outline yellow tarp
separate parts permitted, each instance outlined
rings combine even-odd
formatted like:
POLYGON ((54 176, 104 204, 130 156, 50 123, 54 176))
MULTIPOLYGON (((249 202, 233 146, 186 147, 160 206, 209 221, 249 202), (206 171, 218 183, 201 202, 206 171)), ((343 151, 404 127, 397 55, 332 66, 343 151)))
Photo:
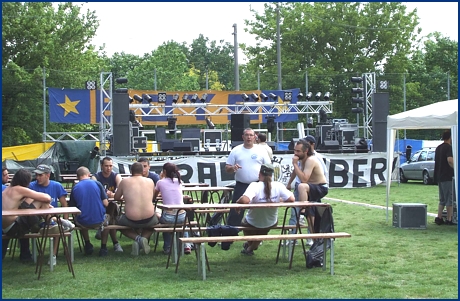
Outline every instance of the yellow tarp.
POLYGON ((54 145, 53 141, 48 143, 40 143, 9 147, 2 147, 2 162, 7 159, 18 161, 31 160, 38 158, 42 154, 52 146, 54 145))

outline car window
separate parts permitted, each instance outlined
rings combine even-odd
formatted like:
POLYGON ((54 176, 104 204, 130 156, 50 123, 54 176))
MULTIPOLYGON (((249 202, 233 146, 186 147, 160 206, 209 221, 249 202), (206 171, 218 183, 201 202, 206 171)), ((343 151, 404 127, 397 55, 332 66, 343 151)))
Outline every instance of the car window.
POLYGON ((435 152, 433 151, 429 151, 427 156, 427 160, 429 161, 433 161, 434 160, 435 152))
POLYGON ((427 152, 426 151, 422 151, 420 154, 419 159, 418 157, 418 161, 426 161, 427 156, 427 152))
POLYGON ((420 155, 420 151, 416 152, 411 158, 411 162, 415 162, 418 161, 419 155, 420 155))

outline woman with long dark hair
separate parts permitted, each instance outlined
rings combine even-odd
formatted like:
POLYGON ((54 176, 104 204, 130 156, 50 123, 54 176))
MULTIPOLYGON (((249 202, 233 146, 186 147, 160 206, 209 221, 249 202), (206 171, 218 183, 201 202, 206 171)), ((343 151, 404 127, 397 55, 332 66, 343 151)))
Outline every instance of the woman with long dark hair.
MULTIPOLYGON (((175 164, 167 162, 163 165, 163 169, 160 175, 160 179, 155 186, 155 189, 153 198, 156 199, 160 192, 163 200, 163 204, 170 205, 176 205, 183 204, 183 198, 180 172, 175 164)), ((160 223, 170 224, 174 224, 177 211, 175 210, 163 210, 159 219, 160 223)), ((163 250, 165 254, 169 254, 170 252, 172 238, 172 234, 170 233, 163 232, 163 239, 164 241, 163 250)), ((186 210, 181 210, 178 216, 177 223, 183 223, 186 217, 186 210)), ((191 254, 191 244, 184 244, 184 254, 191 254)), ((188 232, 184 232, 184 237, 188 237, 188 232)))
MULTIPOLYGON (((272 177, 274 172, 274 167, 270 164, 263 164, 260 169, 259 174, 259 181, 250 184, 242 196, 238 199, 237 203, 247 204, 250 203, 266 203, 283 201, 284 202, 294 202, 295 200, 293 193, 285 187, 283 183, 273 181, 272 177)), ((267 235, 271 227, 277 225, 278 221, 278 208, 258 208, 256 209, 249 209, 245 217, 243 218, 242 225, 245 226, 253 227, 253 229, 243 231, 245 236, 256 235, 267 235)), ((253 251, 257 249, 260 243, 261 242, 248 240, 243 246, 242 254, 249 255, 254 255, 253 251)))

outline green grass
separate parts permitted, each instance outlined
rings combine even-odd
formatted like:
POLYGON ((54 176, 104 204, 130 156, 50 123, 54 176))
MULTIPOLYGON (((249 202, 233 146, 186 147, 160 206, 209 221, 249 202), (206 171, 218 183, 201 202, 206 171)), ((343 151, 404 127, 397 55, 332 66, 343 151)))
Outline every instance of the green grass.
MULTIPOLYGON (((275 264, 277 242, 266 240, 253 257, 246 257, 240 254, 241 243, 234 243, 229 251, 222 251, 219 246, 207 248, 211 271, 207 273, 207 280, 203 282, 198 274, 194 255, 182 257, 178 273, 174 274, 174 266, 165 270, 167 257, 161 253, 161 241, 157 252, 135 258, 130 255, 131 241, 125 237, 120 240, 125 252, 117 255, 109 245, 109 257, 99 259, 97 241, 92 239, 95 249, 95 255, 85 257, 76 249, 74 266, 76 279, 68 272, 62 253, 58 256, 58 265, 52 273, 45 265, 41 280, 36 279, 34 265, 25 265, 7 256, 3 263, 2 298, 202 298, 401 298, 458 298, 458 245, 457 226, 435 226, 432 218, 428 218, 427 230, 406 230, 392 227, 391 219, 387 222, 384 210, 330 201, 333 207, 335 230, 351 233, 351 238, 337 239, 335 245, 335 275, 331 276, 328 268, 325 272, 321 268, 306 269, 300 246, 296 248, 292 270, 288 269, 287 259, 275 264)), ((437 186, 426 186, 415 182, 392 186, 390 205, 395 202, 428 204, 428 211, 435 213, 437 209, 437 186)), ((386 191, 384 186, 362 189, 331 189, 328 197, 385 206, 386 202, 386 191)))

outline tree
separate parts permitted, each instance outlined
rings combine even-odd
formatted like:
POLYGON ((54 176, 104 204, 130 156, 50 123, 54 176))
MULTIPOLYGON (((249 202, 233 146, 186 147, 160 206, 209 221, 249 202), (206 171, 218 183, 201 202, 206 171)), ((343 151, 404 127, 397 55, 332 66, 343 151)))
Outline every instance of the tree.
MULTIPOLYGON (((47 87, 83 88, 85 80, 92 79, 97 79, 99 74, 105 67, 104 62, 90 42, 95 33, 99 23, 94 13, 89 11, 84 14, 80 12, 80 7, 71 3, 61 3, 54 7, 52 3, 42 2, 10 2, 2 4, 2 83, 3 87, 2 100, 3 117, 2 122, 2 145, 6 146, 37 142, 42 141, 43 107, 43 83, 45 78, 47 87)), ((72 125, 50 124, 47 117, 47 131, 59 130, 66 131, 87 129, 88 125, 72 125)))
MULTIPOLYGON (((248 69, 255 73, 260 69, 269 74, 277 74, 276 9, 277 4, 280 10, 281 55, 283 88, 303 87, 306 71, 309 77, 309 90, 313 92, 320 91, 330 91, 334 98, 334 109, 342 118, 351 116, 351 104, 349 91, 351 87, 349 77, 359 74, 384 70, 386 60, 396 55, 407 57, 417 36, 415 29, 418 23, 416 12, 406 13, 406 8, 403 4, 394 2, 388 3, 377 2, 365 3, 325 2, 291 2, 278 4, 274 3, 265 4, 265 10, 260 14, 254 11, 254 19, 244 21, 248 31, 256 36, 257 46, 243 45, 244 52, 249 59, 248 69), (334 96, 348 95, 340 98, 334 96)), ((276 86, 277 76, 261 78, 261 88, 276 86)))

